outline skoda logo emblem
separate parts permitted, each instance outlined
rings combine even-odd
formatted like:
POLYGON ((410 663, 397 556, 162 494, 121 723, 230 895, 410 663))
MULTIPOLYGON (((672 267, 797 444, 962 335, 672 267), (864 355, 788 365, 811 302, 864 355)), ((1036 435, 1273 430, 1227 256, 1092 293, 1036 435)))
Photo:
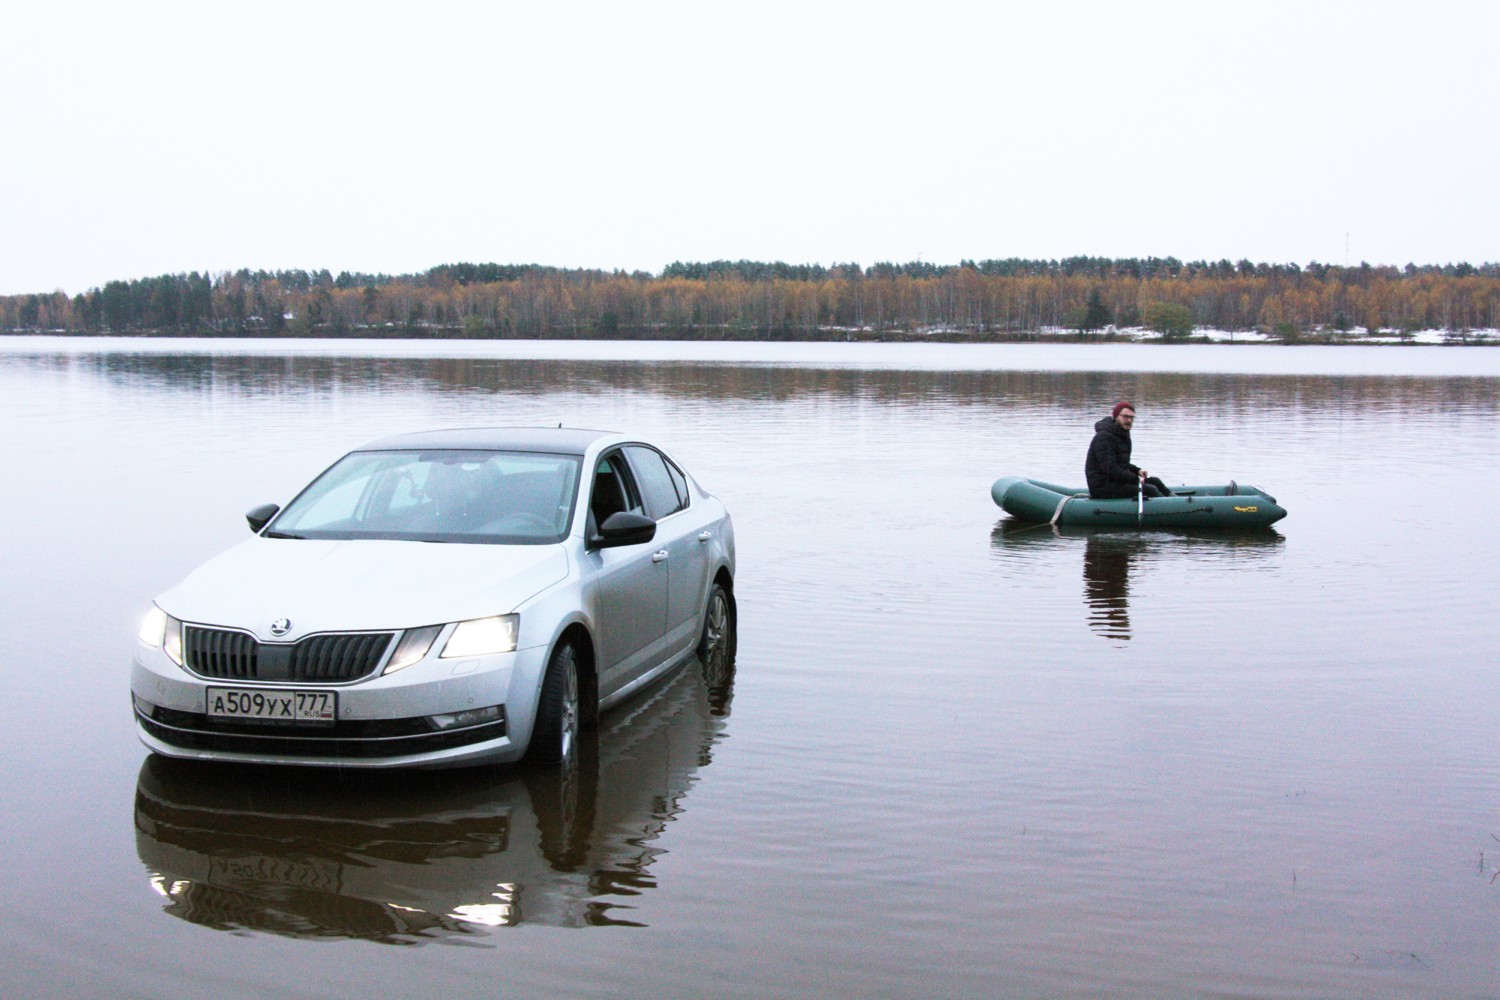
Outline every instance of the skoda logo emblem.
POLYGON ((273 621, 270 626, 270 631, 272 635, 278 637, 283 636, 291 630, 292 626, 290 619, 283 617, 273 621))

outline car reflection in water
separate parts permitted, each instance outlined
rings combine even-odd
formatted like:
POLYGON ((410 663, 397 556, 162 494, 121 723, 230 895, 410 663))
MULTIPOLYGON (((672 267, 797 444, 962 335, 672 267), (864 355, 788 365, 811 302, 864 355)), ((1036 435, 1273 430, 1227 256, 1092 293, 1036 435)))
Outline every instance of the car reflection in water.
POLYGON ((1083 594, 1088 627, 1102 638, 1121 644, 1134 637, 1128 606, 1132 573, 1137 565, 1177 560, 1198 559, 1218 563, 1262 556, 1278 551, 1285 538, 1272 528, 1253 532, 1171 531, 1156 529, 1146 531, 1042 525, 1006 518, 998 523, 992 533, 992 544, 998 549, 1038 559, 1043 552, 1083 544, 1083 594))
POLYGON ((527 922, 558 926, 636 925, 629 900, 654 887, 653 860, 665 850, 656 844, 711 758, 729 713, 734 671, 732 647, 710 664, 694 657, 665 680, 602 718, 597 732, 586 733, 577 768, 479 768, 447 772, 400 773, 273 769, 148 757, 139 774, 135 810, 138 853, 170 915, 214 929, 263 932, 310 939, 353 938, 400 944, 426 943, 527 922))

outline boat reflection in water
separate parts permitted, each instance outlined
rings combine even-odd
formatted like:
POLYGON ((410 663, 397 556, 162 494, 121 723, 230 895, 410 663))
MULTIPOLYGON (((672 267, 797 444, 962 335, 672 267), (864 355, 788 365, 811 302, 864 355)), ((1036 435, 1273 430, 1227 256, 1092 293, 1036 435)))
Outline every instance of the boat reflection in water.
POLYGON ((1272 528, 1247 532, 1227 532, 1150 529, 1139 531, 1116 528, 1061 527, 1005 518, 992 531, 992 543, 997 549, 1034 559, 1043 559, 1045 553, 1083 545, 1083 595, 1089 628, 1101 637, 1121 644, 1133 638, 1129 605, 1131 577, 1139 566, 1173 560, 1199 560, 1215 563, 1259 557, 1278 552, 1285 538, 1272 528))
POLYGON ((639 697, 604 715, 597 733, 586 734, 576 769, 522 768, 384 773, 214 765, 150 756, 140 770, 134 811, 138 853, 170 915, 211 928, 320 939, 354 938, 415 945, 527 922, 558 926, 633 925, 630 900, 654 887, 653 862, 665 849, 657 845, 720 740, 732 695, 733 659, 710 664, 694 659, 639 697))

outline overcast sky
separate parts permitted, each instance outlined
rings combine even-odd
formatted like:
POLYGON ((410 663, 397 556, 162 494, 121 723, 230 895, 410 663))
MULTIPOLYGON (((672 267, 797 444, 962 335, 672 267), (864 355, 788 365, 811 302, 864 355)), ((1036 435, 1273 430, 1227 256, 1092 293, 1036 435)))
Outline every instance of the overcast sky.
POLYGON ((90 288, 108 281, 187 271, 296 268, 403 273, 461 260, 657 271, 674 260, 750 259, 824 263, 1093 255, 1406 264, 1500 259, 1500 3, 1164 3, 600 2, 76 2, 6 5, 0 66, 0 294, 90 288))

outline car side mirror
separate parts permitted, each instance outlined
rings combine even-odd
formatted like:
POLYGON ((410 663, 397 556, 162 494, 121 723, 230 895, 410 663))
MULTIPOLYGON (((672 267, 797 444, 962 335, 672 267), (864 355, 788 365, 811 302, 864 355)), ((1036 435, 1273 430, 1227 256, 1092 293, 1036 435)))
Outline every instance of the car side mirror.
POLYGON ((280 510, 279 505, 272 503, 268 503, 256 507, 247 512, 245 516, 252 532, 258 534, 265 526, 280 510))
POLYGON ((600 526, 598 533, 589 539, 589 547, 595 549, 641 544, 651 541, 654 537, 656 529, 656 522, 646 516, 632 512, 620 511, 610 515, 600 526))

